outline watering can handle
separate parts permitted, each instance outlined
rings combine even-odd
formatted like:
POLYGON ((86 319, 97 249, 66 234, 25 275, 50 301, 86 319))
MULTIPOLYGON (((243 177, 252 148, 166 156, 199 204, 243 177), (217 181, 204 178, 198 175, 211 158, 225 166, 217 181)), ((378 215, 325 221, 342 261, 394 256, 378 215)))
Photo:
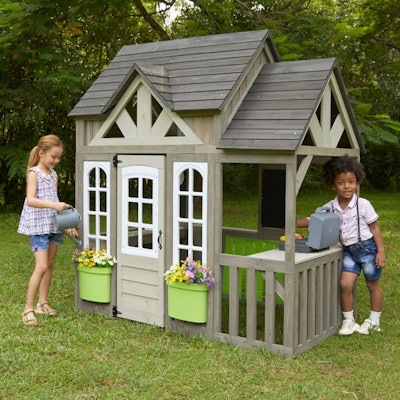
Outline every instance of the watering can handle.
POLYGON ((332 211, 330 207, 326 206, 324 207, 320 207, 316 208, 315 213, 331 212, 332 211))

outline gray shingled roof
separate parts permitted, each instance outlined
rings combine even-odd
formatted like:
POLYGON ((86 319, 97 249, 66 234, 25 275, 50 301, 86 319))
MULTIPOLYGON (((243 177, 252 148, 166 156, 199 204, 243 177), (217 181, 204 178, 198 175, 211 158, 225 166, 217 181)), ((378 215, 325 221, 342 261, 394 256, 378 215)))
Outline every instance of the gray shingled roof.
POLYGON ((266 29, 265 30, 215 35, 176 40, 124 46, 109 65, 101 74, 68 115, 76 117, 103 115, 110 111, 115 105, 124 92, 131 81, 139 74, 147 80, 161 96, 164 103, 174 111, 213 109, 219 110, 223 108, 224 102, 229 94, 246 74, 251 62, 260 52, 267 42, 277 61, 278 55, 266 29))
POLYGON ((344 95, 353 124, 361 146, 362 144, 351 109, 348 102, 341 77, 335 63, 335 59, 318 59, 310 60, 265 64, 227 129, 223 134, 217 147, 223 149, 259 149, 282 150, 295 150, 302 142, 307 132, 308 126, 311 118, 316 111, 322 95, 332 73, 335 73, 344 95))

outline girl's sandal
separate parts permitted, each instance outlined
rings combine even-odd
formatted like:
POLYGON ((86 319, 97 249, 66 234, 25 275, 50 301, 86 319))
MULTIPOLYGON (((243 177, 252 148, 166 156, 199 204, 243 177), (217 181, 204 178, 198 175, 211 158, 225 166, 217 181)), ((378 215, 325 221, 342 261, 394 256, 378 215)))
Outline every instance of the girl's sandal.
POLYGON ((35 312, 33 308, 29 308, 31 309, 26 309, 22 314, 22 319, 24 324, 27 325, 35 325, 39 322, 38 321, 35 316, 35 312))
POLYGON ((37 306, 34 311, 38 314, 44 314, 48 315, 53 316, 57 315, 57 311, 53 309, 49 306, 47 300, 46 302, 38 303, 37 306))

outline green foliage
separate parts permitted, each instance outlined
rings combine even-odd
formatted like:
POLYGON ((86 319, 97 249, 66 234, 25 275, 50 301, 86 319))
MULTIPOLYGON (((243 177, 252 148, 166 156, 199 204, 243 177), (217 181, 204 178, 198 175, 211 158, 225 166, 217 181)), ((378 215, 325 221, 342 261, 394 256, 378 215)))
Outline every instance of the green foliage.
POLYGON ((372 187, 383 190, 390 191, 388 190, 396 191, 400 190, 400 143, 384 144, 381 144, 372 146, 370 151, 363 155, 361 161, 363 162, 367 176, 367 181, 372 187))
POLYGON ((236 194, 240 196, 244 194, 254 194, 258 192, 258 164, 224 164, 223 171, 224 193, 230 193, 236 194))

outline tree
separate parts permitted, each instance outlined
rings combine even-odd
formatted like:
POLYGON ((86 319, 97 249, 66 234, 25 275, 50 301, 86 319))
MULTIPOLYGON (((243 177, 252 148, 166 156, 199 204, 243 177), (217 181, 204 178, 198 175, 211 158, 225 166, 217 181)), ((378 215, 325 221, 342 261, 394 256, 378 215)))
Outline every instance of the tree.
POLYGON ((73 203, 74 199, 75 131, 73 122, 67 115, 91 83, 108 64, 122 46, 129 43, 148 42, 167 37, 162 28, 163 16, 166 12, 157 11, 155 2, 133 2, 142 9, 136 9, 130 0, 115 0, 111 2, 103 0, 76 0, 68 1, 29 0, 22 2, 3 0, 0 6, 0 54, 3 61, 0 65, 0 172, 0 203, 12 204, 17 199, 19 208, 21 195, 24 191, 24 181, 25 169, 28 153, 42 135, 53 133, 62 138, 66 150, 58 171, 61 177, 60 194, 64 200, 73 203), (143 19, 140 12, 147 13, 143 19), (158 22, 160 28, 154 31, 158 22))

